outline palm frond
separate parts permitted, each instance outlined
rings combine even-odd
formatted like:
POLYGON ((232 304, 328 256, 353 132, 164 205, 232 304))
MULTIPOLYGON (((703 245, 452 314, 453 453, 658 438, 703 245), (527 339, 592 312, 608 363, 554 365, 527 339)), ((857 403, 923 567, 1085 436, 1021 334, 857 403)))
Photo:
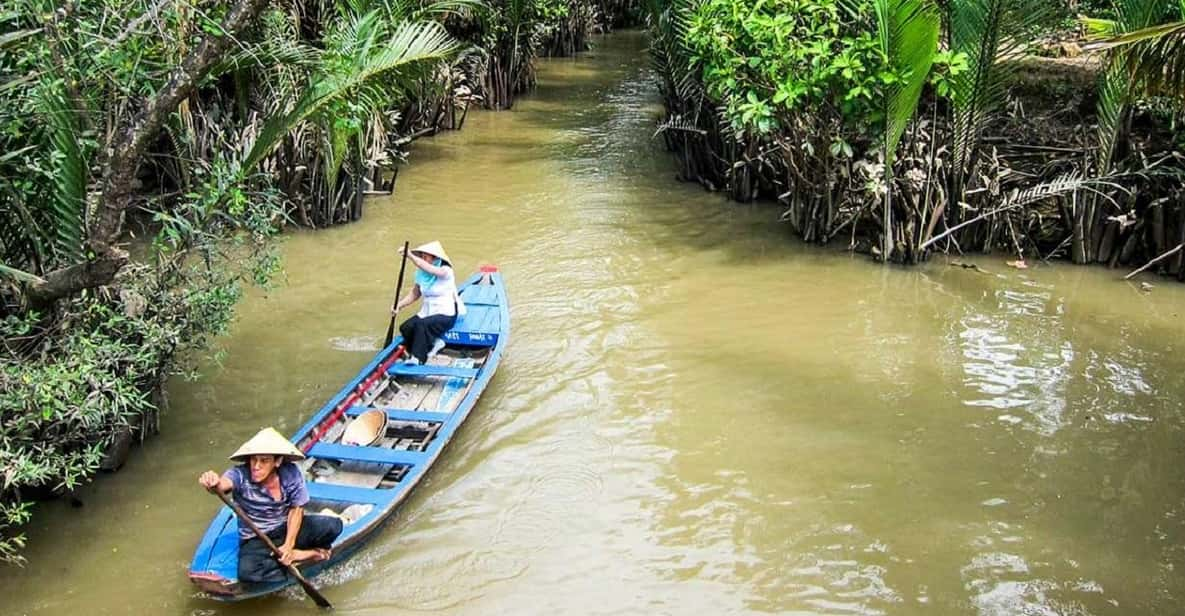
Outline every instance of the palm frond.
POLYGON ((41 273, 47 257, 47 251, 52 250, 51 242, 44 235, 47 225, 39 224, 32 214, 23 203, 24 195, 0 193, 0 259, 12 266, 41 273))
POLYGON ((265 43, 247 48, 238 48, 213 65, 206 79, 213 79, 232 71, 253 68, 267 69, 278 66, 314 66, 319 58, 318 50, 295 40, 278 38, 268 38, 265 43))
POLYGON ((1171 0, 1115 0, 1116 21, 1120 27, 1118 34, 1129 32, 1149 27, 1166 21, 1171 5, 1171 0))
POLYGON ((874 0, 881 50, 897 80, 885 88, 886 121, 884 140, 886 151, 886 169, 891 168, 895 150, 908 122, 915 112, 922 89, 929 75, 937 49, 940 19, 938 8, 928 0, 874 0))
POLYGON ((952 95, 954 123, 954 162, 958 169, 966 173, 984 125, 1004 100, 1012 69, 1010 64, 1000 63, 1000 59, 1016 55, 1033 30, 1051 18, 1053 4, 1044 0, 952 0, 947 8, 951 51, 966 55, 968 69, 952 77, 952 95))
POLYGON ((84 223, 88 166, 82 146, 78 112, 69 106, 62 84, 56 83, 38 90, 37 103, 47 122, 54 174, 53 196, 45 217, 53 249, 58 262, 81 261, 85 227, 84 223))
POLYGON ((702 136, 708 132, 698 127, 694 121, 689 121, 681 115, 675 114, 670 117, 667 121, 663 122, 657 127, 655 132, 652 137, 656 137, 664 132, 671 131, 680 131, 698 134, 702 136))
POLYGON ((486 4, 480 0, 440 0, 419 5, 415 10, 408 13, 405 18, 414 21, 425 20, 432 17, 453 14, 463 15, 469 12, 476 11, 488 8, 486 4))
MULTIPOLYGON (((301 123, 334 102, 352 94, 372 80, 414 68, 418 65, 446 60, 456 52, 459 44, 436 22, 401 23, 384 43, 378 44, 362 41, 350 48, 359 55, 354 57, 352 65, 341 73, 317 75, 289 111, 276 114, 262 127, 256 140, 241 166, 240 173, 246 175, 279 144, 285 135, 301 123)), ((361 36, 370 26, 364 23, 354 25, 353 32, 361 36)))
POLYGON ((1096 163, 1100 174, 1109 172, 1112 160, 1129 104, 1129 79, 1121 64, 1117 62, 1110 62, 1100 80, 1098 91, 1097 111, 1098 125, 1097 133, 1099 146, 1096 163))
POLYGON ((1067 194, 1084 188, 1094 184, 1108 184, 1104 179, 1086 179, 1078 171, 1064 174, 1054 179, 1029 188, 1024 190, 1014 190, 1006 196, 998 206, 973 218, 951 227, 942 233, 927 240, 919 247, 919 251, 924 250, 935 243, 965 227, 995 215, 1019 208, 1042 200, 1067 194))
POLYGON ((1112 55, 1112 60, 1119 63, 1132 78, 1134 89, 1144 95, 1170 97, 1180 102, 1185 102, 1185 20, 1131 31, 1110 39, 1087 46, 1090 51, 1106 51, 1112 55))
POLYGON ((331 191, 336 189, 339 174, 345 159, 348 154, 351 143, 350 137, 354 131, 336 122, 328 121, 322 128, 325 143, 326 155, 323 164, 323 171, 326 181, 325 185, 331 191))
POLYGON ((0 276, 6 276, 18 281, 36 283, 44 282, 44 280, 37 275, 5 265, 4 263, 0 262, 0 276))
POLYGON ((1116 20, 1086 17, 1080 17, 1078 20, 1082 26, 1088 41, 1105 40, 1121 34, 1120 24, 1116 20))
MULTIPOLYGON (((1133 99, 1132 86, 1133 74, 1117 58, 1111 58, 1100 81, 1097 106, 1099 147, 1096 161, 1099 173, 1108 173, 1133 99)), ((1095 40, 1110 38, 1150 26, 1163 17, 1169 8, 1168 0, 1117 0, 1115 7, 1117 19, 1113 20, 1095 20, 1083 19, 1089 38, 1095 40)))

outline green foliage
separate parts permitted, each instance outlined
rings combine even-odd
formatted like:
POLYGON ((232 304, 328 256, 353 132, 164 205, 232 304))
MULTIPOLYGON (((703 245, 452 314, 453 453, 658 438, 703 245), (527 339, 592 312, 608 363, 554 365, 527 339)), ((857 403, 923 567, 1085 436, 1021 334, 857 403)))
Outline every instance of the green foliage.
POLYGON ((31 503, 5 503, 0 500, 0 563, 19 564, 25 562, 19 552, 25 545, 25 537, 12 531, 25 523, 31 518, 31 503))
POLYGON ((943 98, 949 98, 955 86, 954 79, 969 68, 965 54, 941 51, 934 55, 930 80, 936 95, 943 98))
POLYGON ((0 561, 20 562, 19 550, 24 540, 13 530, 32 513, 27 503, 20 503, 22 490, 67 491, 86 481, 95 472, 104 449, 119 432, 142 425, 145 416, 157 411, 152 396, 170 373, 191 374, 192 364, 178 358, 199 359, 192 351, 203 348, 230 323, 244 284, 266 284, 277 271, 278 259, 270 240, 281 221, 282 201, 274 191, 245 192, 236 181, 231 165, 217 163, 196 173, 197 187, 178 204, 155 213, 159 229, 149 246, 152 259, 128 267, 120 274, 119 287, 81 294, 47 315, 33 311, 9 314, 0 323, 0 453, 0 561))
POLYGON ((885 149, 886 169, 890 174, 895 150, 908 121, 913 115, 936 54, 939 31, 939 8, 928 0, 874 0, 881 49, 888 64, 890 75, 884 84, 885 112, 885 149))
POLYGON ((58 261, 67 263, 76 261, 81 258, 85 231, 84 216, 86 205, 87 156, 78 113, 71 109, 64 87, 59 83, 50 83, 41 89, 38 99, 50 129, 49 140, 53 194, 45 221, 50 225, 45 230, 58 261))
POLYGON ((345 0, 320 7, 317 40, 305 41, 288 5, 265 12, 255 28, 206 74, 199 90, 168 113, 167 130, 152 141, 137 179, 135 208, 127 213, 149 236, 133 242, 134 260, 109 284, 67 297, 45 311, 29 312, 22 300, 23 284, 41 282, 48 273, 85 262, 88 212, 102 196, 104 149, 156 92, 165 88, 180 63, 211 33, 218 34, 232 1, 163 3, 135 0, 83 1, 63 6, 44 0, 18 0, 13 11, 0 11, 0 101, 0 265, 0 343, 0 542, 0 561, 18 561, 21 542, 14 529, 31 514, 23 500, 30 491, 66 491, 88 479, 112 438, 154 413, 153 394, 169 374, 191 370, 176 358, 189 357, 228 325, 244 284, 267 284, 280 267, 272 241, 301 185, 276 186, 276 165, 260 170, 259 162, 294 133, 323 135, 321 163, 332 181, 350 147, 357 154, 363 131, 413 99, 458 46, 435 18, 476 8, 476 0, 345 0))
MULTIPOLYGON (((1120 56, 1122 62, 1135 77, 1135 84, 1145 95, 1170 97, 1180 104, 1185 104, 1185 21, 1176 21, 1127 33, 1109 42, 1110 47, 1120 56)), ((1185 6, 1180 11, 1185 16, 1185 6)))
POLYGON ((93 140, 81 134, 77 114, 65 90, 65 79, 60 70, 51 63, 47 46, 33 42, 45 37, 45 28, 18 12, 0 14, 0 30, 16 30, 0 39, 0 153, 0 177, 5 178, 0 184, 0 259, 9 267, 38 276, 50 268, 71 262, 80 256, 84 231, 86 156, 93 147, 93 140))
POLYGON ((885 81, 883 89, 884 111, 884 172, 886 191, 882 215, 882 253, 887 261, 893 253, 892 231, 893 227, 892 197, 895 155, 898 143, 916 109, 922 89, 926 82, 936 54, 939 29, 939 8, 928 0, 874 0, 880 47, 888 66, 889 77, 885 81))
POLYGON ((422 70, 449 58, 457 50, 457 44, 440 25, 434 22, 403 22, 389 25, 376 10, 351 19, 326 36, 326 49, 321 55, 320 70, 312 76, 303 93, 287 111, 273 116, 264 126, 242 165, 242 173, 247 174, 280 143, 284 136, 306 120, 313 119, 324 129, 334 161, 326 172, 335 178, 343 158, 346 139, 361 130, 364 119, 377 112, 391 107, 394 102, 407 95, 407 88, 423 75, 422 70))
POLYGON ((957 174, 955 192, 961 196, 966 178, 971 175, 971 167, 983 128, 1006 98, 1006 89, 1012 77, 1008 64, 998 62, 1000 58, 1018 54, 1036 31, 1048 26, 1055 15, 1052 4, 1044 0, 952 0, 947 5, 947 25, 950 50, 966 58, 967 70, 952 74, 950 83, 954 126, 953 150, 957 174))
POLYGON ((1116 0, 1111 18, 1085 18, 1081 20, 1094 49, 1107 51, 1109 62, 1106 81, 1101 85, 1099 104, 1100 120, 1101 162, 1109 162, 1122 114, 1120 110, 1132 102, 1135 96, 1166 97, 1180 105, 1185 104, 1185 20, 1185 0, 1116 0))
MULTIPOLYGON (((1099 146, 1096 157, 1099 173, 1110 173, 1112 160, 1133 101, 1133 77, 1139 72, 1130 70, 1121 59, 1113 59, 1105 68, 1098 90, 1099 96, 1097 105, 1099 146)), ((1114 5, 1114 19, 1082 19, 1089 37, 1096 39, 1113 37, 1152 26, 1164 19, 1172 6, 1168 0, 1117 0, 1114 5)))
POLYGON ((767 134, 787 126, 786 116, 834 110, 847 120, 858 123, 878 120, 881 114, 877 100, 885 83, 893 79, 873 32, 871 1, 856 0, 847 8, 834 0, 765 0, 753 3, 730 0, 706 0, 693 9, 688 20, 684 41, 692 67, 700 67, 707 93, 722 104, 726 118, 736 130, 767 134))

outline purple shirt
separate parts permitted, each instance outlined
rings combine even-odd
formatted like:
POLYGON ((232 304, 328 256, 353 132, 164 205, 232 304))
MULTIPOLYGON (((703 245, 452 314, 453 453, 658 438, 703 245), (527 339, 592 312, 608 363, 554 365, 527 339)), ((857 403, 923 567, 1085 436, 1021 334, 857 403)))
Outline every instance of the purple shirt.
MULTIPOLYGON (((250 480, 251 475, 249 467, 245 464, 233 467, 224 474, 233 484, 232 494, 235 501, 265 534, 285 525, 289 510, 294 507, 302 507, 308 503, 309 499, 302 472, 296 465, 290 462, 285 462, 278 467, 281 496, 280 500, 274 499, 265 486, 250 480)), ((249 539, 255 536, 254 532, 240 520, 238 524, 239 535, 242 540, 249 539)))

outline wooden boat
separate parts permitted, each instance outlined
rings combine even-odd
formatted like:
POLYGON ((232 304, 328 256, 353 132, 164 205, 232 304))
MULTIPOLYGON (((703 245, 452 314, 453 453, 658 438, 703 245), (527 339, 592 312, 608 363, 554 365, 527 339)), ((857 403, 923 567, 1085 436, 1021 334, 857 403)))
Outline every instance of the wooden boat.
MULTIPOLYGON (((301 569, 307 578, 351 556, 410 494, 463 423, 498 366, 509 334, 509 311, 503 280, 496 268, 486 266, 458 288, 468 311, 444 337, 447 345, 424 365, 407 365, 398 336, 371 361, 290 439, 308 456, 301 464, 311 499, 305 512, 339 515, 345 527, 333 546, 332 559, 301 569), (376 408, 387 413, 385 432, 370 446, 343 444, 341 439, 352 419, 376 408)), ((275 592, 293 583, 251 584, 237 580, 238 540, 237 521, 228 507, 220 509, 197 547, 188 575, 201 590, 218 599, 239 600, 275 592)))

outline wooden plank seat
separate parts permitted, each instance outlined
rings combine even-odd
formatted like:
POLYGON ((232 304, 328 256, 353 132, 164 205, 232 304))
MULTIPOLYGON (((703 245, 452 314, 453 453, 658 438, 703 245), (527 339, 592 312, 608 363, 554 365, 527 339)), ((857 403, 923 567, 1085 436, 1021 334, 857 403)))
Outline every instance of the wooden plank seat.
POLYGON ((457 368, 444 366, 426 365, 410 365, 403 363, 394 363, 388 370, 388 375, 403 376, 439 376, 456 377, 470 379, 474 379, 480 370, 473 368, 457 368))
POLYGON ((334 484, 321 482, 308 482, 306 486, 311 499, 353 503, 381 504, 389 500, 390 494, 384 494, 383 490, 334 484))
POLYGON ((371 447, 365 447, 323 443, 317 443, 308 452, 308 457, 334 459, 344 461, 348 461, 411 466, 423 464, 427 459, 426 454, 419 452, 371 447))
POLYGON ((420 411, 387 407, 352 406, 346 412, 347 415, 352 417, 357 416, 367 411, 376 409, 385 411, 389 421, 406 421, 443 422, 447 421, 452 415, 452 413, 428 411, 420 411))

